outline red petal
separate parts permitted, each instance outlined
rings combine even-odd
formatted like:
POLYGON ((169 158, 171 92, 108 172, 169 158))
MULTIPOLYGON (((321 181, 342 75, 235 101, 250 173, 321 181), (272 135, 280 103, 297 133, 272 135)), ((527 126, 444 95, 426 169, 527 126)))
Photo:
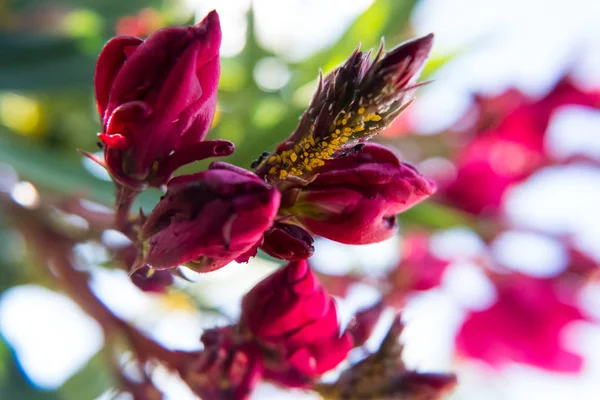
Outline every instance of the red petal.
POLYGON ((128 54, 132 54, 132 49, 134 49, 144 41, 139 38, 131 36, 117 36, 106 43, 98 58, 94 76, 94 85, 96 96, 98 111, 102 119, 104 119, 104 115, 113 83, 117 74, 126 60, 128 54))
POLYGON ((130 144, 128 139, 124 136, 120 134, 111 134, 101 133, 97 135, 101 141, 107 146, 116 149, 124 149, 128 148, 130 144))

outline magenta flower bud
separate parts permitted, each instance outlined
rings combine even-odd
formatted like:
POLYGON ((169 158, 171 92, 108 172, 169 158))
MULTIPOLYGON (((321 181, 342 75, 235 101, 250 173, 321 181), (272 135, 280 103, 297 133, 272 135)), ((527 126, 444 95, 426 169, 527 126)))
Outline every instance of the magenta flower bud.
POLYGON ((168 270, 155 270, 145 266, 140 269, 135 271, 130 277, 132 283, 145 292, 164 293, 173 282, 173 275, 168 270))
POLYGON ((155 268, 162 269, 184 264, 200 272, 206 272, 220 268, 250 249, 271 225, 279 207, 280 193, 253 174, 247 171, 229 164, 215 162, 205 171, 197 174, 181 176, 171 179, 167 186, 167 191, 143 225, 141 235, 146 242, 147 250, 141 262, 155 268))
POLYGON ((272 350, 271 360, 265 359, 265 377, 290 386, 304 386, 325 372, 333 368, 345 359, 352 346, 352 338, 348 332, 340 334, 336 308, 333 298, 327 294, 308 266, 307 261, 291 262, 259 283, 243 298, 241 321, 262 345, 272 350))
POLYGON ((313 244, 314 240, 308 232, 299 226, 285 223, 276 222, 264 235, 264 241, 261 247, 262 250, 273 257, 285 260, 296 261, 306 259, 313 255, 314 249, 313 244))
POLYGON ((316 178, 302 188, 296 203, 285 212, 295 216, 296 220, 311 232, 332 240, 348 244, 364 244, 377 242, 391 237, 397 229, 396 214, 402 212, 431 195, 435 190, 435 185, 418 173, 416 169, 408 164, 400 162, 394 153, 384 147, 374 144, 367 144, 358 151, 349 153, 346 157, 329 160, 322 168, 316 178))
POLYGON ((199 25, 188 27, 169 27, 156 32, 145 40, 129 36, 117 36, 107 43, 99 56, 94 77, 97 105, 103 127, 99 137, 104 146, 104 164, 116 182, 135 188, 140 188, 146 185, 160 186, 166 182, 174 170, 184 164, 209 157, 228 155, 233 151, 233 145, 225 140, 202 142, 211 124, 216 104, 217 86, 220 72, 219 53, 221 34, 218 15, 213 10, 199 25))
POLYGON ((217 329, 205 331, 201 339, 205 348, 194 358, 180 367, 180 373, 183 379, 195 393, 205 400, 244 400, 249 398, 254 388, 262 378, 263 365, 260 349, 253 342, 236 340, 236 333, 231 326, 217 329))

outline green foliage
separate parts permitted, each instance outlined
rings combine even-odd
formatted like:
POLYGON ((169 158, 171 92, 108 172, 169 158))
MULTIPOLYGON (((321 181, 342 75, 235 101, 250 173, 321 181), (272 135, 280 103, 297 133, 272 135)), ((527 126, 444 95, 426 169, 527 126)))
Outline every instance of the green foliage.
POLYGON ((57 90, 69 87, 78 87, 83 90, 88 90, 93 74, 95 56, 83 53, 75 39, 70 38, 25 34, 16 34, 0 33, 0 86, 0 90, 35 91, 57 90))
POLYGON ((48 391, 41 391, 35 388, 30 384, 20 368, 11 350, 0 335, 0 399, 7 399, 42 400, 59 400, 60 396, 56 392, 48 391))
POLYGON ((65 400, 72 400, 91 399, 96 398, 108 390, 116 386, 114 377, 107 369, 107 364, 109 361, 101 351, 91 358, 85 366, 60 387, 58 391, 60 399, 65 400))

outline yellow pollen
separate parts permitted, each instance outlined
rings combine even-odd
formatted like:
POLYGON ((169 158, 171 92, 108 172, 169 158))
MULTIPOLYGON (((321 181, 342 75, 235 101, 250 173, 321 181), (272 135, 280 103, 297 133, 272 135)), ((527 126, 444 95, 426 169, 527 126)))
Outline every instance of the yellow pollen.
POLYGON ((383 118, 375 113, 366 113, 366 107, 361 107, 353 113, 342 112, 329 127, 329 132, 316 137, 314 131, 310 131, 307 135, 295 143, 289 148, 271 156, 268 160, 270 164, 268 174, 283 180, 296 176, 301 176, 315 169, 324 165, 326 161, 332 159, 334 154, 361 132, 374 130, 374 126, 364 124, 371 121, 379 121, 383 118))
POLYGON ((369 114, 364 117, 364 121, 366 122, 373 121, 379 121, 383 118, 382 117, 376 114, 372 113, 373 114, 369 114))

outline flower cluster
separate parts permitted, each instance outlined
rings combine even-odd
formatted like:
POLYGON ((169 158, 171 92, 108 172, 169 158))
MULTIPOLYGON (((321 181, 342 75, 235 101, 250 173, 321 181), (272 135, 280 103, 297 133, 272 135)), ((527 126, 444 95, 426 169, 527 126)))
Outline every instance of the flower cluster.
POLYGON ((406 42, 387 52, 381 47, 373 60, 370 52, 355 51, 346 62, 323 78, 296 130, 271 153, 267 152, 248 170, 217 160, 203 172, 172 177, 179 167, 198 160, 229 155, 235 150, 232 143, 222 140, 204 141, 215 110, 219 71, 220 26, 217 14, 213 11, 195 27, 169 27, 151 34, 146 40, 120 35, 107 43, 99 57, 94 78, 97 104, 103 131, 98 135, 104 150, 104 160, 98 160, 109 172, 118 190, 117 218, 121 228, 134 242, 127 250, 126 264, 135 284, 144 290, 160 291, 162 285, 171 283, 170 274, 183 265, 199 272, 210 272, 233 262, 246 262, 259 250, 290 263, 262 281, 243 298, 241 319, 238 324, 206 331, 202 337, 205 349, 175 366, 189 386, 205 399, 245 398, 261 378, 290 387, 312 388, 322 374, 341 364, 353 347, 361 345, 380 313, 370 319, 358 314, 355 329, 341 332, 335 301, 323 288, 305 260, 312 255, 315 235, 348 244, 376 243, 392 236, 397 230, 396 216, 431 195, 436 186, 386 147, 366 142, 388 125, 410 104, 413 91, 420 85, 416 82, 431 50, 433 34, 406 42), (134 218, 128 216, 132 198, 150 185, 166 191, 151 213, 134 218))
POLYGON ((588 110, 600 110, 600 91, 580 88, 569 75, 565 75, 544 95, 538 98, 528 96, 516 89, 510 89, 496 96, 474 96, 474 106, 455 130, 461 141, 462 148, 453 159, 457 169, 456 177, 445 184, 441 184, 440 200, 469 214, 474 214, 488 226, 478 232, 485 241, 484 260, 475 261, 491 284, 494 300, 485 307, 467 310, 466 317, 459 329, 455 340, 456 352, 460 357, 479 360, 496 370, 516 362, 555 372, 574 373, 581 371, 584 366, 584 357, 568 345, 567 332, 572 323, 596 322, 583 311, 581 296, 586 287, 597 282, 598 260, 578 247, 577 242, 567 235, 557 235, 551 230, 529 231, 507 215, 509 192, 546 167, 558 168, 563 164, 598 166, 597 159, 581 154, 560 158, 548 146, 548 134, 553 118, 565 107, 583 107, 588 110), (566 255, 563 268, 552 275, 542 277, 527 274, 523 259, 510 266, 492 250, 506 233, 531 235, 552 243, 566 255))
POLYGON ((206 351, 201 358, 201 366, 187 367, 184 375, 201 371, 217 371, 215 377, 221 382, 219 392, 212 397, 208 394, 215 391, 214 382, 203 381, 193 388, 203 398, 230 398, 226 393, 236 393, 236 398, 245 398, 260 379, 267 379, 289 387, 310 388, 323 373, 335 367, 344 360, 353 346, 352 338, 349 332, 340 333, 335 302, 319 283, 305 260, 291 263, 265 279, 247 293, 242 302, 242 314, 238 325, 206 331, 202 338, 206 351), (226 361, 232 358, 246 360, 242 367, 226 361), (232 374, 243 374, 240 379, 231 379, 232 374), (215 356, 205 356, 214 352, 215 356))
POLYGON ((505 194, 513 186, 521 182, 537 170, 554 162, 545 143, 547 130, 551 120, 556 111, 565 106, 581 106, 600 109, 600 92, 581 90, 569 76, 565 76, 541 99, 533 99, 515 89, 510 89, 500 95, 492 97, 476 96, 474 109, 465 117, 471 124, 461 124, 459 135, 469 142, 456 154, 457 177, 447 185, 442 186, 441 194, 448 203, 467 212, 480 215, 492 216, 498 214, 505 194))
POLYGON ((203 272, 219 268, 234 260, 247 260, 259 247, 272 256, 287 260, 305 259, 312 254, 313 234, 344 243, 357 244, 377 242, 390 237, 396 231, 396 215, 431 195, 436 187, 410 165, 400 161, 390 149, 364 142, 382 129, 407 106, 417 78, 431 48, 432 35, 408 42, 387 53, 382 48, 372 62, 368 53, 357 51, 344 64, 322 80, 314 98, 295 132, 259 164, 254 172, 221 162, 212 163, 207 171, 169 179, 178 167, 203 158, 227 155, 233 151, 233 144, 221 140, 203 141, 214 112, 219 71, 218 49, 221 37, 217 16, 214 11, 196 26, 188 28, 166 28, 155 33, 146 40, 120 36, 107 43, 99 58, 95 75, 96 99, 105 130, 98 135, 104 145, 104 163, 118 187, 133 191, 149 186, 166 186, 166 193, 150 215, 142 221, 139 237, 141 252, 136 268, 148 266, 159 270, 184 264, 203 272))

